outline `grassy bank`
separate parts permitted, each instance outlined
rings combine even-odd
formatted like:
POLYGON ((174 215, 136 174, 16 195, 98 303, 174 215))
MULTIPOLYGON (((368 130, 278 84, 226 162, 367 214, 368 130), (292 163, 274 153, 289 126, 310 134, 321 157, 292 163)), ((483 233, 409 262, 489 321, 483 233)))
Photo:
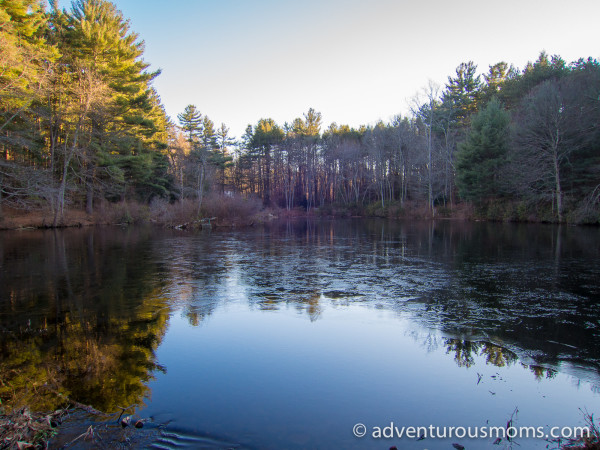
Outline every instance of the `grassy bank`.
MULTIPOLYGON (((243 227, 263 223, 277 217, 283 218, 316 217, 342 218, 355 217, 375 217, 402 220, 420 220, 443 219, 513 222, 546 223, 556 223, 556 213, 551 205, 530 205, 524 202, 506 201, 496 201, 475 206, 469 203, 460 203, 453 205, 437 205, 432 209, 415 202, 389 202, 383 206, 380 202, 368 204, 331 204, 309 210, 299 207, 289 210, 278 208, 264 208, 260 199, 238 196, 212 195, 203 199, 201 205, 195 200, 189 199, 172 203, 158 198, 149 204, 127 201, 113 203, 105 201, 99 204, 93 214, 87 214, 80 208, 67 209, 58 223, 58 227, 78 227, 94 225, 127 225, 149 223, 170 228, 193 229, 209 223, 214 227, 243 227)), ((28 209, 16 209, 4 208, 0 223, 0 229, 52 228, 54 213, 42 204, 28 209)), ((600 224, 600 216, 592 211, 574 210, 565 216, 568 224, 600 224)))
MULTIPOLYGON (((196 200, 188 200, 172 203, 159 199, 146 204, 130 201, 116 202, 118 203, 102 202, 92 214, 87 214, 80 208, 71 208, 65 211, 62 218, 58 222, 58 227, 78 227, 94 225, 127 225, 149 223, 166 227, 187 229, 200 227, 204 224, 210 222, 211 226, 222 227, 243 227, 267 221, 276 216, 276 210, 263 208, 260 201, 252 198, 248 199, 238 196, 227 196, 213 195, 205 198, 200 206, 196 200)), ((54 215, 51 209, 42 204, 28 209, 16 209, 4 208, 3 215, 0 219, 0 229, 52 228, 54 215)))
MULTIPOLYGON (((455 204, 437 205, 432 209, 420 203, 412 202, 389 202, 383 206, 380 202, 363 205, 354 204, 346 205, 327 205, 315 210, 314 214, 319 216, 338 217, 378 217, 392 219, 408 219, 412 220, 445 219, 509 222, 534 223, 558 223, 556 211, 551 204, 529 203, 521 201, 503 200, 496 200, 476 205, 464 202, 455 204)), ((600 225, 600 214, 592 209, 570 209, 565 215, 566 223, 580 225, 585 224, 600 225)), ((299 214, 292 211, 289 215, 299 214)))

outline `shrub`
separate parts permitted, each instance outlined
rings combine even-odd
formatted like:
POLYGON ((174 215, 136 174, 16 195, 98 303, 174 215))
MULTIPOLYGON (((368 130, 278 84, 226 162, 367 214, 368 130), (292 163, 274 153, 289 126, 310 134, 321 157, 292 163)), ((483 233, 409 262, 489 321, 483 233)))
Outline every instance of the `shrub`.
POLYGON ((202 204, 200 217, 205 218, 216 217, 217 223, 222 224, 233 225, 251 221, 256 214, 261 210, 262 204, 260 200, 255 198, 248 198, 238 195, 219 195, 211 194, 205 198, 202 204))
POLYGON ((150 210, 149 206, 134 202, 123 201, 118 203, 112 203, 105 201, 100 203, 100 205, 96 213, 99 216, 97 222, 101 223, 116 224, 131 224, 144 222, 148 222, 150 219, 150 210))

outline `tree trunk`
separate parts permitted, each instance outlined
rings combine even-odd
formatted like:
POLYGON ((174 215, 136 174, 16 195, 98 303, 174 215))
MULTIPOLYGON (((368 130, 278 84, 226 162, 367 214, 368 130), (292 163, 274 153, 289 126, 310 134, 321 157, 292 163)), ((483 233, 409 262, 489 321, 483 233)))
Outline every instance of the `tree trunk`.
POLYGON ((264 150, 265 154, 265 164, 264 187, 264 193, 263 200, 264 206, 270 206, 270 194, 271 188, 270 183, 271 161, 271 154, 270 149, 267 145, 264 150))
POLYGON ((184 200, 184 181, 183 170, 183 166, 181 166, 179 170, 180 172, 180 201, 183 202, 184 200))
MULTIPOLYGON (((58 222, 59 211, 61 220, 62 220, 64 212, 64 200, 66 187, 66 183, 68 172, 68 167, 77 147, 80 126, 81 126, 82 119, 80 117, 80 122, 77 127, 74 134, 73 143, 69 151, 65 152, 61 182, 57 194, 56 208, 54 214, 53 227, 57 227, 58 222)), ((65 144, 66 147, 66 141, 65 144)))
POLYGON ((555 271, 555 279, 560 279, 560 261, 562 241, 562 234, 561 225, 559 225, 556 230, 555 253, 554 267, 555 271))
POLYGON ((555 154, 554 160, 555 184, 557 203, 557 209, 558 221, 561 222, 563 221, 563 211, 562 192, 560 179, 559 165, 558 158, 555 154))
POLYGON ((93 177, 93 169, 89 169, 86 178, 86 213, 90 216, 93 212, 93 198, 94 194, 93 177))
POLYGON ((58 224, 59 212, 61 221, 64 213, 64 200, 68 167, 70 160, 70 154, 69 157, 66 157, 63 166, 63 173, 61 178, 61 182, 59 187, 57 195, 56 208, 54 214, 53 227, 57 227, 58 224))
POLYGON ((197 183, 198 183, 197 188, 198 211, 198 215, 199 215, 203 200, 203 190, 204 186, 205 170, 204 165, 202 164, 199 171, 197 183))
MULTIPOLYGON (((222 172, 222 183, 221 194, 223 195, 225 194, 226 176, 226 172, 225 163, 223 163, 222 172)), ((223 154, 224 156, 224 151, 223 154)))
POLYGON ((2 188, 3 178, 4 177, 0 176, 0 223, 3 219, 3 215, 2 200, 3 202, 2 195, 2 188))

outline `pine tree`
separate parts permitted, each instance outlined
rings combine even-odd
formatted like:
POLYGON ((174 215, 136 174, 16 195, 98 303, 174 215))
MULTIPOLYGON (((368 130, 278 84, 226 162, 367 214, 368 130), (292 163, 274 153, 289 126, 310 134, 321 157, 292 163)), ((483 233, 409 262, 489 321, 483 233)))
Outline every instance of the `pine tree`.
POLYGON ((43 99, 57 54, 55 50, 47 44, 44 34, 47 28, 45 12, 41 2, 30 0, 0 0, 0 219, 2 215, 2 206, 6 200, 21 203, 28 203, 31 198, 47 198, 51 193, 47 188, 50 175, 47 170, 47 162, 44 152, 44 139, 35 123, 37 118, 32 109, 43 99))
POLYGON ((476 75, 477 66, 471 61, 467 63, 462 63, 456 68, 456 78, 448 77, 448 83, 442 98, 443 107, 448 108, 452 111, 452 115, 451 120, 459 127, 467 127, 470 116, 477 111, 481 93, 481 84, 480 77, 476 75))
POLYGON ((190 104, 185 107, 184 111, 177 116, 182 129, 186 133, 188 142, 191 144, 197 143, 203 130, 202 124, 203 120, 202 114, 197 109, 195 105, 190 104))
POLYGON ((489 67, 488 73, 483 75, 485 82, 485 86, 482 87, 481 103, 485 106, 493 97, 497 97, 505 82, 515 71, 514 67, 508 65, 506 62, 501 62, 489 67))
POLYGON ((6 131, 18 118, 25 119, 29 107, 42 96, 52 64, 57 56, 56 51, 48 46, 44 38, 44 33, 46 29, 46 15, 40 2, 33 0, 0 0, 0 77, 0 131, 6 131))
POLYGON ((542 51, 535 62, 529 62, 522 72, 513 71, 509 73, 502 86, 501 90, 498 94, 499 99, 510 109, 517 108, 519 104, 535 87, 548 80, 558 80, 568 74, 568 69, 563 59, 557 55, 550 57, 542 51))
POLYGON ((260 156, 264 164, 264 171, 262 175, 262 184, 263 202, 265 206, 270 206, 271 200, 271 164, 272 158, 271 151, 273 146, 278 144, 282 141, 284 136, 283 131, 272 118, 260 120, 254 130, 251 142, 251 147, 260 151, 260 156))
POLYGON ((229 136, 229 128, 223 123, 222 123, 216 134, 217 142, 217 150, 214 157, 214 163, 221 172, 221 192, 225 193, 226 177, 226 170, 233 166, 233 158, 229 155, 228 148, 234 144, 235 140, 229 136))
POLYGON ((500 172, 507 160, 510 117, 497 99, 491 99, 486 108, 473 117, 470 130, 465 141, 459 145, 459 149, 456 166, 457 170, 457 183, 461 197, 479 204, 491 197, 497 197, 502 194, 500 172))
POLYGON ((205 115, 202 122, 202 126, 201 141, 202 145, 206 151, 211 152, 217 147, 216 134, 214 126, 214 122, 205 115))
MULTIPOLYGON (((65 55, 66 62, 97 73, 99 77, 107 86, 108 98, 102 108, 95 108, 92 112, 89 139, 83 172, 86 183, 86 210, 91 213, 95 184, 99 176, 97 172, 100 161, 112 161, 124 174, 131 185, 142 184, 151 171, 135 171, 135 157, 141 157, 137 168, 146 167, 145 161, 153 160, 152 151, 160 151, 164 144, 156 145, 155 134, 160 131, 164 132, 164 112, 156 107, 155 94, 149 84, 160 72, 147 72, 148 64, 142 60, 144 45, 136 33, 130 32, 128 22, 110 1, 103 0, 76 0, 68 19, 66 38, 68 50, 65 55)), ((103 169, 102 174, 111 172, 103 169)))

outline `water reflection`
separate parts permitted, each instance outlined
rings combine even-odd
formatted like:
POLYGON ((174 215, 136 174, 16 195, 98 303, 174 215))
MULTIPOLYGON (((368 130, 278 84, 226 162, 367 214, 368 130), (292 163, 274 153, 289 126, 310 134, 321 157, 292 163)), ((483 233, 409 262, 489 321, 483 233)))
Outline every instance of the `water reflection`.
POLYGON ((2 377, 0 396, 3 404, 14 407, 25 405, 38 410, 53 410, 65 401, 50 390, 55 390, 72 399, 104 411, 114 411, 117 405, 125 407, 132 404, 140 404, 149 393, 147 384, 155 370, 161 370, 154 353, 165 332, 170 309, 168 298, 160 295, 162 282, 156 277, 160 270, 147 246, 152 234, 114 230, 70 230, 66 232, 5 232, 0 240, 2 267, 0 274, 0 370, 2 377))
POLYGON ((581 366, 597 371, 600 366, 600 323, 595 312, 598 308, 600 268, 595 262, 600 254, 598 229, 526 225, 448 222, 415 224, 359 220, 345 221, 282 223, 260 230, 225 235, 219 234, 213 239, 199 237, 176 243, 177 280, 188 279, 194 294, 184 303, 196 321, 209 314, 225 298, 242 298, 255 308, 268 311, 291 306, 306 313, 311 320, 318 320, 322 312, 321 301, 330 301, 338 305, 361 303, 368 307, 391 309, 423 325, 470 342, 485 340, 519 355, 525 362, 553 367, 571 365, 574 370, 581 366))
MULTIPOLYGON (((0 235, 0 374, 0 398, 6 406, 12 398, 40 409, 54 409, 62 401, 42 388, 46 383, 71 398, 101 410, 114 411, 117 406, 140 405, 149 397, 149 382, 170 367, 157 359, 157 349, 165 336, 174 312, 180 310, 189 324, 200 328, 219 312, 241 305, 265 315, 292 311, 316 324, 327 321, 333 312, 361 308, 391 312, 425 330, 433 330, 443 338, 437 343, 460 368, 472 368, 478 360, 497 368, 523 365, 538 379, 553 378, 558 371, 572 373, 600 385, 600 322, 597 314, 600 289, 600 233, 598 229, 504 224, 443 222, 413 223, 355 220, 282 222, 258 229, 188 233, 151 229, 90 229, 41 232, 6 232, 0 235)), ((228 332, 237 337, 239 330, 233 328, 228 332)))

